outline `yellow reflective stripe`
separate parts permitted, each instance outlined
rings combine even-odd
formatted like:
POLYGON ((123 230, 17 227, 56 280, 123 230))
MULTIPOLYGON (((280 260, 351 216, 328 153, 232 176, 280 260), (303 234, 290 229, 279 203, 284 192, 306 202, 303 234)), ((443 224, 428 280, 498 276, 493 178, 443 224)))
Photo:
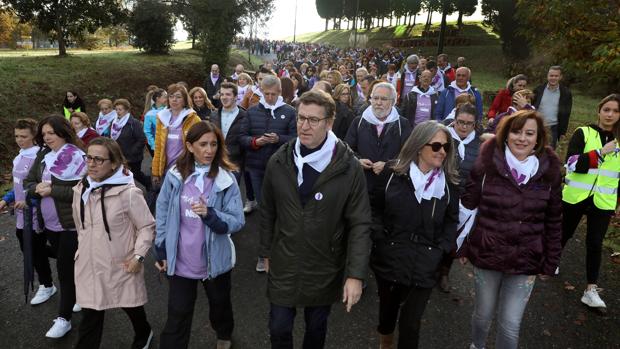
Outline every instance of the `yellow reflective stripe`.
POLYGON ((575 181, 575 180, 566 179, 566 181, 565 181, 568 186, 576 188, 608 195, 613 195, 617 194, 617 188, 613 188, 603 187, 575 181))
POLYGON ((596 168, 598 169, 590 169, 588 170, 588 174, 593 175, 599 175, 607 177, 616 179, 620 178, 620 173, 615 171, 600 169, 596 168))

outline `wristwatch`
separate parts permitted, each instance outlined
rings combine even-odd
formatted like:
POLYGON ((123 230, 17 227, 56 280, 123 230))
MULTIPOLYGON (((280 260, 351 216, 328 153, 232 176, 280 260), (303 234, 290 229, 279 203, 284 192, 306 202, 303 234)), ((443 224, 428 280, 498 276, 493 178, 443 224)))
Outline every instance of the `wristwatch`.
POLYGON ((143 263, 144 261, 144 257, 136 254, 134 257, 138 262, 143 263))

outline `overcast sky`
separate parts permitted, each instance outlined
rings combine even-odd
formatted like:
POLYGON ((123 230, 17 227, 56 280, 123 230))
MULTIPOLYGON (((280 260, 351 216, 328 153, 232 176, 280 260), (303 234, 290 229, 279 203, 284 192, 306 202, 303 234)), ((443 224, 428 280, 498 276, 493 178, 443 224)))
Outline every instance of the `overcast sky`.
MULTIPOLYGON (((324 30, 325 24, 325 20, 319 17, 316 10, 315 0, 275 0, 275 10, 270 21, 267 24, 266 28, 257 34, 261 37, 266 37, 270 39, 281 39, 289 36, 293 36, 295 24, 295 6, 297 2, 297 20, 296 33, 301 34, 311 32, 315 32, 324 30)), ((179 40, 186 40, 187 34, 182 30, 182 26, 178 25, 175 37, 179 40)), ((482 20, 479 6, 477 11, 473 16, 464 18, 466 20, 482 20)), ((441 17, 438 13, 434 13, 433 18, 433 22, 440 22, 441 17)), ((426 13, 421 13, 417 19, 418 22, 426 20, 426 13)), ((456 20, 458 15, 448 16, 448 21, 456 20)))

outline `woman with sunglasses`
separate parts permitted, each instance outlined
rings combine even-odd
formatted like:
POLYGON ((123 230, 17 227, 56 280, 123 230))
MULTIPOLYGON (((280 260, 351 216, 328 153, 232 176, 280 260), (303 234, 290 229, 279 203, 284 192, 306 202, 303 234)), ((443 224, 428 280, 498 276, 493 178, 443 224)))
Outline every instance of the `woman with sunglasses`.
MULTIPOLYGON (((476 109, 474 105, 469 103, 460 105, 457 109, 455 120, 447 127, 451 135, 456 148, 456 161, 459 172, 459 195, 464 193, 470 172, 479 153, 481 142, 479 135, 476 128, 476 109)), ((444 292, 449 292, 449 274, 455 255, 456 244, 452 250, 444 255, 439 272, 439 287, 444 292)))
POLYGON ((379 203, 382 229, 375 229, 373 233, 373 245, 370 265, 376 275, 380 305, 378 330, 382 348, 392 348, 397 319, 399 324, 398 348, 403 349, 417 348, 422 316, 432 290, 436 283, 436 272, 444 254, 450 252, 455 241, 459 210, 458 177, 452 138, 446 126, 435 121, 427 121, 418 125, 407 140, 396 160, 389 162, 383 174, 388 180, 379 203))
POLYGON ((475 279, 474 312, 472 318, 472 340, 471 349, 484 349, 493 318, 497 314, 495 348, 517 349, 520 324, 538 274, 553 276, 560 259, 562 230, 561 163, 552 148, 547 146, 547 139, 541 114, 535 111, 523 110, 506 117, 500 124, 496 136, 485 142, 470 174, 470 178, 461 202, 465 210, 477 210, 474 226, 458 252, 464 264, 468 259, 473 264, 475 279))
POLYGON ((135 186, 133 175, 129 170, 124 156, 118 143, 109 138, 100 137, 90 142, 85 157, 88 169, 87 174, 73 190, 73 219, 76 225, 79 244, 75 259, 76 297, 83 310, 76 349, 96 349, 100 347, 104 321, 105 309, 122 308, 129 318, 135 333, 131 348, 148 348, 153 335, 143 306, 147 301, 143 264, 144 258, 151 247, 155 228, 154 218, 150 213, 141 190, 135 186))

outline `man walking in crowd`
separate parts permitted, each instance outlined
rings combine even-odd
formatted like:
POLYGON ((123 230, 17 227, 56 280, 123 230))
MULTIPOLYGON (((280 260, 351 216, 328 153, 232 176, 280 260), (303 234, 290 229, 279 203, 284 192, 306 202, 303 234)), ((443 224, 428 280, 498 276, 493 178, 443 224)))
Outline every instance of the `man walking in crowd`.
POLYGON ((483 112, 483 106, 482 97, 478 89, 469 82, 471 75, 470 69, 466 67, 461 67, 456 70, 456 79, 442 92, 441 92, 435 113, 435 119, 442 122, 455 107, 455 99, 461 94, 467 93, 473 95, 475 98, 475 104, 477 112, 477 121, 481 120, 483 112))
POLYGON ((221 102, 219 100, 219 93, 218 93, 221 84, 224 80, 220 74, 220 70, 218 64, 213 64, 211 67, 210 75, 206 78, 204 83, 204 87, 207 93, 207 96, 211 101, 216 108, 218 108, 221 106, 221 102))
MULTIPOLYGON (((241 143, 246 152, 245 163, 250 179, 256 201, 261 205, 261 191, 267 163, 269 159, 278 149, 282 145, 296 136, 295 109, 289 105, 285 104, 281 95, 281 86, 280 79, 272 75, 266 75, 262 80, 260 88, 263 94, 258 105, 250 108, 247 116, 241 126, 241 143)), ((266 272, 264 259, 259 257, 256 267, 256 272, 266 272)))
POLYGON ((414 54, 407 57, 406 64, 402 73, 401 74, 401 78, 397 86, 399 102, 402 97, 407 95, 413 88, 416 84, 417 85, 419 73, 418 68, 419 59, 417 55, 414 54))
POLYGON ((449 81, 450 82, 454 81, 456 77, 454 68, 452 67, 451 66, 448 60, 448 55, 444 53, 437 55, 437 65, 442 71, 449 81))
POLYGON ((293 349, 293 326, 297 307, 303 307, 306 323, 303 348, 322 349, 325 345, 328 318, 332 304, 340 299, 346 306, 347 312, 359 301, 362 291, 362 282, 366 279, 370 246, 369 232, 370 222, 370 210, 361 167, 354 154, 331 131, 335 115, 335 104, 331 96, 321 90, 312 90, 300 96, 296 126, 299 137, 281 147, 269 161, 265 172, 260 225, 261 247, 260 254, 265 257, 268 274, 268 296, 270 303, 269 328, 272 348, 293 349))
POLYGON ((550 129, 550 145, 555 149, 558 141, 560 137, 565 135, 568 127, 572 106, 572 95, 569 88, 559 83, 562 79, 562 68, 559 66, 551 66, 548 71, 547 78, 547 83, 539 86, 534 90, 535 97, 533 103, 535 108, 544 115, 545 126, 550 129))
POLYGON ((353 120, 345 138, 346 142, 356 154, 365 173, 367 190, 369 194, 371 206, 375 207, 376 192, 384 190, 386 184, 378 180, 386 162, 396 158, 412 130, 411 126, 408 120, 400 116, 395 106, 396 100, 396 91, 393 85, 387 82, 380 82, 375 85, 370 98, 371 106, 363 111, 362 115, 353 120))
POLYGON ((237 66, 236 66, 233 74, 231 75, 230 80, 235 83, 237 83, 240 73, 241 75, 244 71, 244 66, 241 64, 237 64, 237 66))

